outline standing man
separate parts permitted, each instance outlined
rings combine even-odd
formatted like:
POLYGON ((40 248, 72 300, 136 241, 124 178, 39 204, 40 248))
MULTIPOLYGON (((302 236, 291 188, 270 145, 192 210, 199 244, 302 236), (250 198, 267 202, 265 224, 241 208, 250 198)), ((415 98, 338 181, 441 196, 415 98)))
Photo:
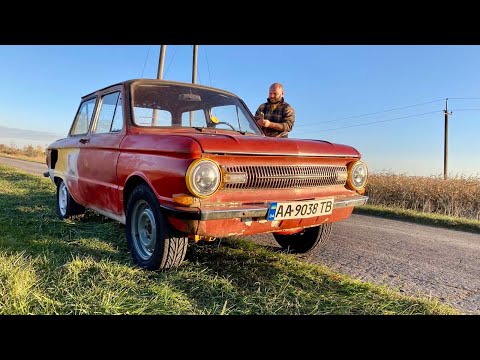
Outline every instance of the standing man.
POLYGON ((285 102, 283 97, 284 93, 282 84, 278 83, 273 83, 269 89, 269 96, 266 103, 260 105, 255 114, 255 119, 263 131, 266 136, 275 137, 288 137, 288 133, 292 130, 295 118, 294 109, 289 104, 285 102))

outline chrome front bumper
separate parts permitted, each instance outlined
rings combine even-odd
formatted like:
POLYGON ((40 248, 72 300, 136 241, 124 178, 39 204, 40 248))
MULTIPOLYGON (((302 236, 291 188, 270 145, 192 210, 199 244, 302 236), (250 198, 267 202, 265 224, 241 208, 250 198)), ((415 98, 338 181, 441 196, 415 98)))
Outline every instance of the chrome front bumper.
MULTIPOLYGON (((270 203, 263 203, 246 206, 229 208, 228 206, 220 207, 211 207, 202 209, 185 207, 173 207, 165 205, 161 205, 161 207, 167 214, 180 219, 197 220, 210 220, 236 218, 266 218, 270 203)), ((368 198, 367 196, 356 195, 356 196, 335 197, 333 208, 336 209, 363 205, 367 202, 368 198)))

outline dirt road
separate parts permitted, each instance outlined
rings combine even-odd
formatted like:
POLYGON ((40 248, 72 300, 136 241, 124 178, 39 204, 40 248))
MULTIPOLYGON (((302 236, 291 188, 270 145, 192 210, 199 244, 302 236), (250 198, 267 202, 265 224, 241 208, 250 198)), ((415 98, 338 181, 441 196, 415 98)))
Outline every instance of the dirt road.
POLYGON ((0 164, 2 164, 14 167, 36 175, 42 175, 43 173, 44 172, 48 170, 47 166, 48 165, 35 162, 14 159, 0 156, 0 164))
MULTIPOLYGON (((386 284, 404 294, 413 295, 433 296, 467 313, 480 314, 480 234, 469 233, 371 216, 353 214, 351 218, 333 225, 331 240, 321 252, 315 252, 309 256, 296 255, 304 261, 323 264, 337 271, 360 279, 378 284, 386 284)), ((256 242, 268 246, 279 248, 272 235, 264 234, 250 237, 256 242)))
MULTIPOLYGON (((309 256, 297 256, 301 259, 308 262, 324 264, 337 271, 367 281, 379 284, 386 284, 408 295, 434 296, 466 313, 480 314, 480 234, 451 230, 370 216, 353 214, 348 220, 333 224, 332 238, 322 252, 315 252, 309 256)), ((46 171, 46 165, 4 158, 0 157, 0 162, 39 175, 46 171)), ((248 237, 252 240, 266 246, 278 247, 271 233, 248 237)))

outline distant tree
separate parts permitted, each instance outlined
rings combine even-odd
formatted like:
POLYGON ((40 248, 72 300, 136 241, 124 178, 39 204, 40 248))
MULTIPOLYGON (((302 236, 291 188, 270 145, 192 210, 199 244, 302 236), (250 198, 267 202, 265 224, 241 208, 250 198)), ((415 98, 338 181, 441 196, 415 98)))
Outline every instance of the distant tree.
POLYGON ((28 145, 24 147, 23 150, 24 155, 28 156, 29 157, 35 157, 35 149, 32 145, 28 145))
POLYGON ((39 157, 45 155, 45 150, 41 145, 37 145, 35 149, 36 155, 36 157, 39 157))
POLYGON ((40 145, 35 146, 31 145, 24 146, 22 149, 19 148, 15 145, 11 145, 9 146, 4 144, 0 144, 0 153, 2 153, 12 155, 23 155, 29 157, 33 157, 37 158, 45 156, 45 149, 47 149, 40 145))

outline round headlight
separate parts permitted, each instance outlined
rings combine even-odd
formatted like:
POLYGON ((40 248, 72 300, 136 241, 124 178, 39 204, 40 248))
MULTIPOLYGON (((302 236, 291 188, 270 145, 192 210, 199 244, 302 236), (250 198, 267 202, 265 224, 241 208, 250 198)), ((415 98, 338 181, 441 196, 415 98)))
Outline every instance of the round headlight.
POLYGON ((350 164, 349 163, 348 170, 347 186, 354 190, 359 190, 365 187, 367 181, 368 173, 368 168, 362 161, 358 161, 350 164))
POLYGON ((221 173, 218 165, 214 161, 207 159, 199 159, 192 162, 187 170, 186 177, 186 184, 189 191, 195 196, 203 198, 210 196, 217 191, 221 182, 221 173))

